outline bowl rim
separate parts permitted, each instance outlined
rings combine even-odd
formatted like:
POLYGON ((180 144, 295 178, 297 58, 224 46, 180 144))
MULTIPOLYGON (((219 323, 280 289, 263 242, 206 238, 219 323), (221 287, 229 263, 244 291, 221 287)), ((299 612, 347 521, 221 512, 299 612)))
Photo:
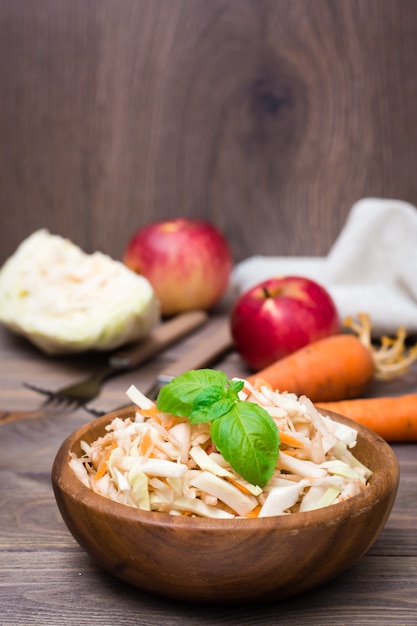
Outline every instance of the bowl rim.
POLYGON ((366 488, 358 494, 341 502, 310 511, 258 518, 248 518, 234 517, 229 519, 176 515, 154 511, 147 511, 108 499, 83 484, 69 465, 69 454, 81 439, 88 439, 87 435, 93 429, 102 429, 116 417, 126 419, 134 414, 136 407, 132 405, 121 410, 108 413, 85 424, 76 430, 63 441, 54 459, 51 474, 51 478, 54 489, 63 492, 70 498, 83 504, 88 508, 122 520, 166 528, 179 527, 224 532, 229 528, 253 530, 258 529, 266 530, 274 528, 289 531, 319 525, 333 524, 349 515, 359 515, 361 511, 368 509, 385 494, 397 490, 400 470, 397 458, 391 446, 379 435, 365 426, 334 412, 320 410, 321 413, 355 428, 358 432, 358 436, 372 442, 378 449, 378 454, 384 454, 384 472, 382 468, 377 474, 373 474, 366 488))

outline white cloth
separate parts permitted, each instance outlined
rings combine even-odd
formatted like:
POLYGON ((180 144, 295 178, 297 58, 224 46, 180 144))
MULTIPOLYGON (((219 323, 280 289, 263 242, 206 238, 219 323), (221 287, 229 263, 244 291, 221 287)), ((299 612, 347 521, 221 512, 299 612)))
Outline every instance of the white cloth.
POLYGON ((310 278, 318 282, 327 289, 333 298, 342 320, 347 316, 356 316, 358 312, 366 312, 371 316, 374 335, 394 334, 402 324, 411 335, 417 333, 417 207, 402 201, 386 199, 365 198, 354 204, 343 228, 327 257, 275 257, 257 256, 251 257, 236 265, 232 273, 231 282, 232 293, 237 296, 258 283, 277 275, 296 275, 310 278))

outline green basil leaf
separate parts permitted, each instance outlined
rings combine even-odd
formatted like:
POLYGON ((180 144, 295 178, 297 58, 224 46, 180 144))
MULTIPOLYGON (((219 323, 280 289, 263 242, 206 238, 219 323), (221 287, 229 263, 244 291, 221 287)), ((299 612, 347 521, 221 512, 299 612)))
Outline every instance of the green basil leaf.
POLYGON ((242 390, 244 386, 244 382, 241 380, 235 380, 233 381, 229 381, 230 385, 230 392, 238 398, 237 394, 242 390))
MULTIPOLYGON (((198 394, 194 400, 189 418, 192 423, 207 421, 208 422, 214 419, 213 414, 212 407, 221 400, 227 399, 228 395, 228 391, 217 385, 211 385, 198 394)), ((231 399, 230 402, 234 403, 231 399)))
POLYGON ((212 404, 193 407, 192 411, 189 417, 191 423, 206 422, 210 422, 223 416, 230 411, 235 403, 235 401, 230 398, 225 397, 220 399, 212 404))
POLYGON ((193 402, 193 410, 197 410, 201 408, 207 407, 223 398, 228 395, 228 392, 222 387, 218 385, 211 385, 207 387, 196 396, 193 402))
POLYGON ((272 476, 278 458, 279 448, 279 438, 277 426, 268 413, 257 404, 239 401, 238 392, 244 387, 244 381, 230 381, 223 372, 210 369, 202 369, 187 372, 175 378, 160 391, 157 401, 158 410, 189 418, 191 423, 210 422, 212 441, 224 457, 241 476, 253 484, 264 486, 272 476))
POLYGON ((184 417, 189 417, 192 411, 195 399, 209 387, 217 386, 225 389, 229 383, 227 377, 223 372, 210 369, 202 369, 200 370, 192 370, 178 376, 162 388, 158 395, 157 402, 157 407, 160 411, 184 417))
POLYGON ((277 462, 279 450, 279 439, 277 426, 271 417, 262 407, 250 402, 237 402, 222 418, 214 420, 211 424, 211 435, 213 442, 222 455, 243 478, 253 484, 263 487, 271 478, 277 462))

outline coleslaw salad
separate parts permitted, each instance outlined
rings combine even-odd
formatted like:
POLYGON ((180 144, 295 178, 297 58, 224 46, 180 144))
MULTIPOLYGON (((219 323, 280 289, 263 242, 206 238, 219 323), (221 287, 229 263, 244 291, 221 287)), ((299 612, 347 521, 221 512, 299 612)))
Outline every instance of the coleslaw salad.
POLYGON ((239 401, 255 403, 265 409, 276 425, 279 435, 279 448, 276 465, 271 477, 264 486, 255 485, 242 478, 225 459, 213 443, 210 432, 210 424, 206 422, 192 423, 187 418, 162 412, 132 384, 126 394, 136 407, 135 414, 125 420, 117 417, 106 427, 106 434, 91 443, 81 442, 82 456, 72 455, 69 462, 76 475, 85 485, 101 495, 117 502, 146 511, 156 511, 173 515, 186 515, 225 519, 238 517, 249 518, 275 516, 308 511, 337 503, 356 495, 366 488, 372 472, 354 456, 352 451, 357 441, 357 430, 319 412, 308 398, 274 390, 261 382, 254 385, 245 380, 243 388, 239 393, 239 401))

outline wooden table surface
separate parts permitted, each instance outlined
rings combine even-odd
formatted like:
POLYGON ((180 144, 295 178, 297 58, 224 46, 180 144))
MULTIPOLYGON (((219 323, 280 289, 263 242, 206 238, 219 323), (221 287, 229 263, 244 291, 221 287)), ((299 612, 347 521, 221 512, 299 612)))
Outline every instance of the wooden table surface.
MULTIPOLYGON (((189 624, 201 625, 308 624, 330 625, 341 624, 392 624, 396 626, 417 623, 417 457, 415 444, 393 445, 400 463, 401 477, 397 498, 387 525, 371 549, 351 570, 323 587, 281 603, 256 606, 203 606, 177 603, 149 595, 126 585, 102 571, 78 545, 67 530, 56 506, 50 482, 51 465, 60 444, 67 435, 91 418, 83 409, 72 413, 4 424, 0 428, 0 626, 59 624, 82 626, 130 624, 183 626, 189 624)), ((36 394, 22 386, 22 380, 55 388, 78 378, 100 363, 97 357, 64 359, 47 357, 25 342, 0 328, 0 409, 35 409, 41 402, 36 394)), ((210 326, 195 333, 148 365, 107 382, 100 397, 94 404, 98 408, 112 409, 125 401, 124 392, 132 382, 138 386, 147 385, 160 368, 211 331, 210 326)), ((388 387, 391 394, 417 391, 415 368, 402 381, 388 387)), ((242 375, 244 371, 237 355, 231 352, 219 365, 228 375, 242 375)), ((381 386, 375 385, 370 393, 375 396, 381 393, 381 386)))

